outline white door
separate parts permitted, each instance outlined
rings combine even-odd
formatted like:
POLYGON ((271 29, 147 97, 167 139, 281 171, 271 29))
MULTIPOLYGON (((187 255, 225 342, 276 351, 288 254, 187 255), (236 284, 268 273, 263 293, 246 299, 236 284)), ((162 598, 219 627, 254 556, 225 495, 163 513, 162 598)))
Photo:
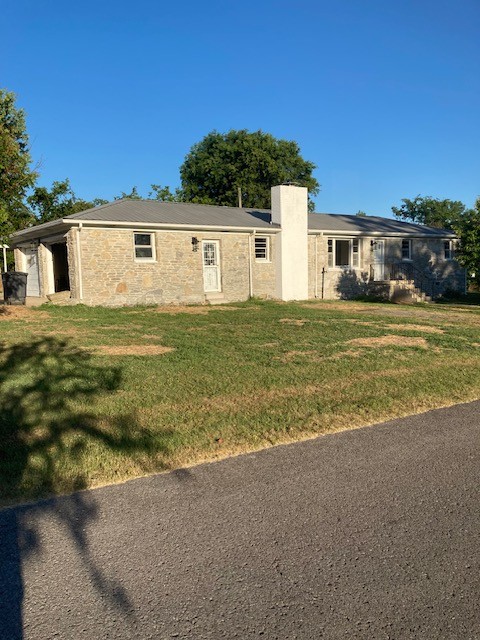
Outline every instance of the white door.
POLYGON ((26 267, 25 270, 27 274, 27 285, 26 296, 40 296, 39 278, 38 249, 36 248, 25 248, 25 263, 26 267))
POLYGON ((385 253, 384 240, 375 240, 373 247, 373 263, 374 281, 383 281, 385 278, 385 262, 384 264, 385 253))
POLYGON ((204 287, 204 292, 221 292, 221 279, 219 257, 219 241, 203 241, 202 245, 203 265, 204 287))

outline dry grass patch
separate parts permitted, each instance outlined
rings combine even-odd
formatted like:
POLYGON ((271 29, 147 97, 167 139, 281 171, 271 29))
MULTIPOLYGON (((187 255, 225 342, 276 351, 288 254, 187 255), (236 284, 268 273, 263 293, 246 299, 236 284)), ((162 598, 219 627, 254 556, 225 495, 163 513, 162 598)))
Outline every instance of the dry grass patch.
POLYGON ((181 314, 206 315, 211 311, 235 311, 240 309, 239 307, 219 305, 173 305, 171 306, 160 306, 155 308, 153 312, 164 314, 174 315, 181 314))
POLYGON ((387 346, 418 347, 425 348, 428 348, 428 343, 425 338, 419 337, 413 337, 393 335, 387 335, 379 337, 373 337, 357 338, 347 341, 347 344, 371 348, 379 348, 387 346))
POLYGON ((441 334, 445 333, 443 329, 436 327, 427 325, 413 324, 386 324, 381 328, 387 329, 391 329, 405 331, 414 331, 432 334, 441 334))
POLYGON ((410 331, 414 331, 433 334, 443 334, 445 330, 438 327, 428 325, 404 323, 406 324, 388 324, 377 321, 365 321, 354 319, 348 319, 347 322, 361 326, 376 327, 384 330, 393 329, 391 330, 410 331))
POLYGON ((0 320, 21 320, 29 322, 32 321, 39 321, 50 317, 48 313, 44 311, 36 311, 31 308, 20 305, 19 306, 11 305, 2 305, 0 308, 0 320))
POLYGON ((107 345, 98 345, 89 350, 106 355, 119 356, 151 356, 160 355, 174 351, 174 348, 161 345, 119 345, 115 346, 107 345))
POLYGON ((306 319, 299 319, 283 318, 279 320, 280 323, 289 325, 298 326, 302 326, 306 324, 306 323, 310 321, 306 319))

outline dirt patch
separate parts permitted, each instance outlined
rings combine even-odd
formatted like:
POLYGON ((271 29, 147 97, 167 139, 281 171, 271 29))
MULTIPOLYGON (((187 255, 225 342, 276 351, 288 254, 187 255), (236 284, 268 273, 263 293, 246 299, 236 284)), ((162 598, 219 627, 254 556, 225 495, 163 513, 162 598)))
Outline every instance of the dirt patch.
POLYGON ((119 345, 115 346, 107 345, 101 345, 91 348, 94 352, 106 355, 121 356, 148 356, 161 355, 173 351, 173 348, 161 345, 127 345, 123 346, 119 345))
POLYGON ((420 347, 423 348, 427 348, 428 344, 424 337, 412 337, 393 335, 386 335, 379 337, 357 338, 347 341, 347 344, 358 346, 373 348, 379 348, 387 346, 420 347))
POLYGON ((0 320, 13 320, 20 319, 26 321, 42 320, 51 316, 45 311, 37 311, 25 306, 3 305, 0 308, 0 320))
POLYGON ((279 320, 279 322, 284 324, 296 326, 301 326, 305 325, 309 321, 305 319, 296 319, 284 318, 279 320))

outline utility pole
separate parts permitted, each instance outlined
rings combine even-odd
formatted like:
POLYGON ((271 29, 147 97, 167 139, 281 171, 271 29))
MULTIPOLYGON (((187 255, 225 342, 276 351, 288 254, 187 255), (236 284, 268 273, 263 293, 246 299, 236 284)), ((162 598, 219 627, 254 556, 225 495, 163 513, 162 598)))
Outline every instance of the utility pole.
POLYGON ((238 204, 239 208, 242 208, 242 195, 241 188, 242 187, 238 186, 238 204))

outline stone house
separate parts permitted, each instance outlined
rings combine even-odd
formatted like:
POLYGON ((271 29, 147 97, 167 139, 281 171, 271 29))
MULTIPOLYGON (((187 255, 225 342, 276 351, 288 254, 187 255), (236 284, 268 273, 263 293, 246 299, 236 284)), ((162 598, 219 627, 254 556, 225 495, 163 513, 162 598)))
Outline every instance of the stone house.
POLYGON ((417 300, 439 296, 447 290, 465 291, 465 273, 455 259, 455 236, 451 232, 379 217, 308 213, 306 188, 290 185, 272 187, 272 211, 195 204, 148 201, 120 200, 14 233, 11 244, 15 249, 16 269, 28 273, 27 296, 42 298, 59 291, 69 291, 70 301, 93 305, 118 305, 221 302, 240 301, 253 296, 286 300, 300 300, 312 298, 353 298, 362 294, 373 294, 390 298, 404 296, 417 300))

